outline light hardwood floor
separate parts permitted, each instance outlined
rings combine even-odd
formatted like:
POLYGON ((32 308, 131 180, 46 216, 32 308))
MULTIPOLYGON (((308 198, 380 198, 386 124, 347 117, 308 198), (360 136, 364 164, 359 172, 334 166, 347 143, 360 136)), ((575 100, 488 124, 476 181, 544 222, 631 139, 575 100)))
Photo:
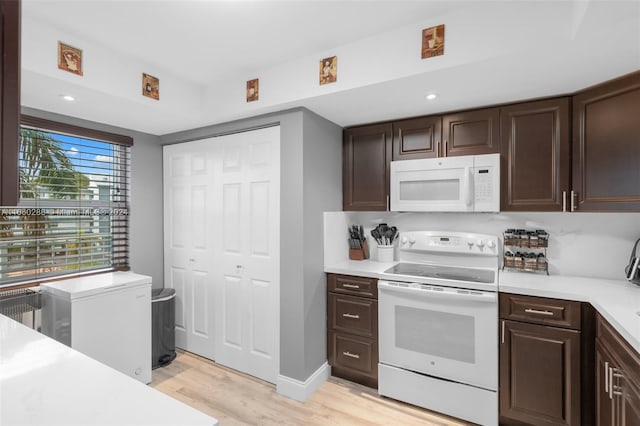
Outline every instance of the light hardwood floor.
POLYGON ((187 352, 178 352, 178 357, 169 366, 154 370, 151 386, 219 420, 221 425, 414 425, 466 425, 466 423, 387 398, 380 397, 375 390, 331 376, 310 399, 303 403, 285 397, 277 393, 273 385, 219 365, 211 361, 187 352))

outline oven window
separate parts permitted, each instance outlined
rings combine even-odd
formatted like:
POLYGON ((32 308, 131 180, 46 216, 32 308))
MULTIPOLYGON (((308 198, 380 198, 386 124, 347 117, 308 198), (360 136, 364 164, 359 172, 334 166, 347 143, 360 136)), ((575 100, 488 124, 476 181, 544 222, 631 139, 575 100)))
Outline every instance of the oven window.
POLYGON ((427 180, 405 181, 400 181, 400 200, 414 201, 435 200, 447 201, 450 200, 458 200, 460 192, 460 179, 440 179, 438 180, 427 180))
POLYGON ((395 347, 447 359, 470 363, 475 363, 475 320, 473 316, 456 314, 433 310, 421 309, 403 306, 395 306, 395 347))

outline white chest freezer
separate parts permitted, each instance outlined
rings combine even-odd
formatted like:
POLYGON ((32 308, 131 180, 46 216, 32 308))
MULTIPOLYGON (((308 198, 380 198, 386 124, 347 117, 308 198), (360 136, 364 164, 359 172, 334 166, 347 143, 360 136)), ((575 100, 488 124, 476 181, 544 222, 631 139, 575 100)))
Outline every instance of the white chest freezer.
POLYGON ((151 383, 151 277, 127 272, 112 272, 42 284, 42 332, 47 335, 107 365, 144 383, 151 383))

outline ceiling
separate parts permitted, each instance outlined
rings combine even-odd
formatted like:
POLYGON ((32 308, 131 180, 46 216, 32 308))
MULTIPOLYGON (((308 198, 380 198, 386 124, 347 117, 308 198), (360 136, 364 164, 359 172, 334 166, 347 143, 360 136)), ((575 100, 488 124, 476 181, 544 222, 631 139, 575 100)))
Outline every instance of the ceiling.
POLYGON ((302 105, 343 126, 566 93, 640 68, 640 1, 337 1, 308 1, 74 0, 23 0, 23 44, 22 105, 158 135, 165 134, 302 105), (423 60, 411 54, 405 66, 401 54, 414 37, 419 57, 420 28, 443 23, 448 26, 444 57, 423 60), (83 78, 58 70, 51 56, 58 39, 83 49, 86 65, 83 78), (318 59, 339 53, 339 84, 320 86, 300 80, 296 77, 307 72, 316 80, 318 59), (161 101, 152 101, 139 95, 139 72, 158 74, 161 82, 161 101), (243 85, 247 79, 260 77, 260 102, 245 103, 243 85), (427 91, 435 91, 441 96, 431 104, 423 98, 427 91), (78 98, 76 103, 63 103, 59 95, 70 93, 78 98))

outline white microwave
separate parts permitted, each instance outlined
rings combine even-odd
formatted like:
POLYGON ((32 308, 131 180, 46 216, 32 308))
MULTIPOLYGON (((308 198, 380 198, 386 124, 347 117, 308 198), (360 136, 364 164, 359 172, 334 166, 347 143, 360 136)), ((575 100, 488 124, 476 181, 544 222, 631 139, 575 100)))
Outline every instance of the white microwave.
POLYGON ((392 161, 390 168, 390 211, 453 212, 498 212, 500 208, 500 154, 492 154, 392 161))

